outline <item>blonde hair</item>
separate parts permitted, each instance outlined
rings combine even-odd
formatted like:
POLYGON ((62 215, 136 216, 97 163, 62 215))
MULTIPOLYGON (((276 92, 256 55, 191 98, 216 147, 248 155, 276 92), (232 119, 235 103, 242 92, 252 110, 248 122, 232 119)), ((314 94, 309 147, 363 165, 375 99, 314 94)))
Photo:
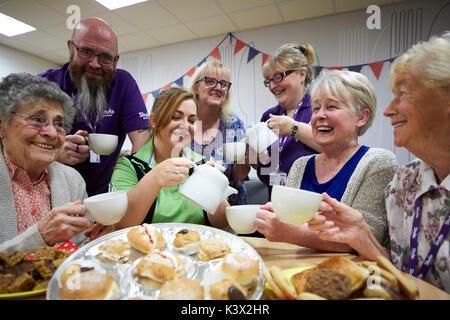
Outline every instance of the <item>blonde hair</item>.
POLYGON ((183 101, 192 99, 198 107, 197 102, 195 95, 182 87, 172 87, 168 89, 161 91, 154 101, 151 113, 153 116, 155 124, 152 128, 150 123, 150 130, 151 136, 157 135, 161 129, 168 125, 171 120, 177 109, 183 101))
POLYGON ((277 49, 272 57, 267 60, 262 69, 263 76, 266 80, 273 74, 281 71, 279 70, 288 70, 292 69, 297 70, 306 70, 306 76, 304 85, 305 89, 314 79, 314 69, 312 68, 315 58, 315 51, 312 45, 305 43, 299 44, 289 43, 283 45, 277 49))
MULTIPOLYGON (((207 74, 217 73, 221 71, 225 73, 227 79, 222 79, 225 80, 230 81, 231 77, 231 72, 226 66, 221 63, 214 61, 204 62, 199 68, 198 67, 191 79, 191 91, 194 92, 194 89, 198 86, 198 82, 207 74)), ((227 122, 230 115, 228 108, 230 98, 231 86, 228 91, 225 99, 220 108, 220 117, 223 121, 227 122)), ((198 101, 198 97, 196 94, 196 98, 198 101)))
POLYGON ((401 79, 409 76, 413 76, 426 87, 438 94, 449 94, 450 88, 450 35, 447 31, 443 36, 437 37, 433 37, 428 41, 418 43, 413 46, 405 53, 394 61, 391 68, 389 78, 389 85, 391 90, 393 90, 397 82, 401 79))
POLYGON ((356 114, 360 114, 363 109, 369 109, 370 115, 367 121, 359 130, 358 135, 362 136, 372 124, 375 117, 377 106, 377 100, 375 90, 373 86, 366 76, 360 73, 344 70, 330 70, 324 69, 316 80, 315 80, 311 90, 311 101, 313 101, 318 92, 323 90, 328 96, 335 97, 340 101, 348 103, 354 110, 356 114))

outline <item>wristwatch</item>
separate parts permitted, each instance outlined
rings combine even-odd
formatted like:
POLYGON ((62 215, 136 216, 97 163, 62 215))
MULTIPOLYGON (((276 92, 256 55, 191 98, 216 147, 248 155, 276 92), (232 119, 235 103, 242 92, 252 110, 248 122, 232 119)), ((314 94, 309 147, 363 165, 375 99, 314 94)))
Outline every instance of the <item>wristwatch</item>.
POLYGON ((298 122, 296 121, 294 121, 294 123, 291 129, 291 136, 294 137, 295 137, 296 134, 298 130, 299 126, 298 122))

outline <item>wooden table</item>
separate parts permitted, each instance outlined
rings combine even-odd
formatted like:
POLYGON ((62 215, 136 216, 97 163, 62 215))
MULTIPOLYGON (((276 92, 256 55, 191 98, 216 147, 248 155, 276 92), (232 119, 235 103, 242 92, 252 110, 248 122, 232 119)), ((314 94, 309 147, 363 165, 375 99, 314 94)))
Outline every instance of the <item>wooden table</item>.
MULTIPOLYGON (((362 259, 355 255, 342 253, 327 253, 308 248, 293 245, 285 243, 271 242, 264 238, 244 237, 239 237, 251 245, 259 253, 263 260, 266 268, 273 266, 277 266, 283 269, 298 267, 314 266, 327 259, 333 256, 338 255, 346 257, 354 261, 361 261, 362 259)), ((414 277, 410 277, 418 284, 419 290, 419 295, 418 300, 450 300, 450 295, 426 282, 425 282, 414 277)))

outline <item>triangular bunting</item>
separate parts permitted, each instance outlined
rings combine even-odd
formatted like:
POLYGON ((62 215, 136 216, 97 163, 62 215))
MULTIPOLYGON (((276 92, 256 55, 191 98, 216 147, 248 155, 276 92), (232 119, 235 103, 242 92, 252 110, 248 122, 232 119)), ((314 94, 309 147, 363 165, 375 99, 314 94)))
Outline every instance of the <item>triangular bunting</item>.
POLYGON ((172 83, 170 83, 161 88, 164 90, 165 90, 169 88, 170 88, 172 83))
POLYGON ((219 48, 217 47, 208 55, 215 58, 220 61, 221 61, 221 56, 219 50, 219 48))
POLYGON ((142 97, 144 101, 144 105, 145 104, 148 97, 148 93, 144 93, 143 95, 142 93, 142 97))
POLYGON ((192 77, 195 71, 195 67, 191 68, 186 74, 187 76, 192 77))
POLYGON ((347 67, 348 70, 351 71, 360 73, 361 71, 361 69, 363 65, 355 65, 347 67))
POLYGON ((177 86, 182 87, 183 85, 183 80, 184 76, 181 76, 181 77, 175 80, 174 82, 177 86))
POLYGON ((374 62, 369 64, 369 65, 373 72, 377 80, 379 80, 380 75, 382 71, 384 63, 384 61, 377 61, 379 62, 374 62))
POLYGON ((323 68, 322 66, 313 66, 314 71, 315 73, 315 77, 319 77, 318 76, 323 68))
POLYGON ((341 70, 344 68, 342 67, 328 67, 329 70, 341 70))
POLYGON ((263 67, 266 62, 270 57, 270 56, 264 53, 262 53, 262 65, 263 67))
POLYGON ((156 98, 161 90, 162 89, 158 89, 151 92, 151 93, 154 98, 156 98))
POLYGON ((197 65, 198 68, 200 66, 207 60, 208 56, 206 57, 200 61, 197 65))
POLYGON ((261 52, 257 50, 252 47, 249 47, 249 52, 247 62, 248 63, 258 54, 261 52))
POLYGON ((234 55, 235 55, 244 47, 245 47, 246 44, 245 43, 238 39, 236 39, 235 47, 234 51, 234 55))

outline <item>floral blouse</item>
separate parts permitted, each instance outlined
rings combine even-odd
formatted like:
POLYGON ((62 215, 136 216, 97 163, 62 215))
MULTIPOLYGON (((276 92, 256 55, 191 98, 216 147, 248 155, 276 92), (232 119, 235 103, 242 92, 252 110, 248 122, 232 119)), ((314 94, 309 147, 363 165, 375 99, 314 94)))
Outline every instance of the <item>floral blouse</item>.
MULTIPOLYGON (((406 272, 408 266, 410 246, 410 242, 416 198, 422 197, 423 205, 422 212, 423 212, 418 235, 418 264, 416 271, 421 267, 450 210, 450 174, 438 185, 433 169, 421 160, 416 160, 398 169, 393 179, 385 191, 387 214, 391 244, 391 259, 398 268, 406 272)), ((445 291, 450 293, 450 271, 449 267, 450 251, 448 234, 441 246, 429 271, 424 280, 445 291)))

